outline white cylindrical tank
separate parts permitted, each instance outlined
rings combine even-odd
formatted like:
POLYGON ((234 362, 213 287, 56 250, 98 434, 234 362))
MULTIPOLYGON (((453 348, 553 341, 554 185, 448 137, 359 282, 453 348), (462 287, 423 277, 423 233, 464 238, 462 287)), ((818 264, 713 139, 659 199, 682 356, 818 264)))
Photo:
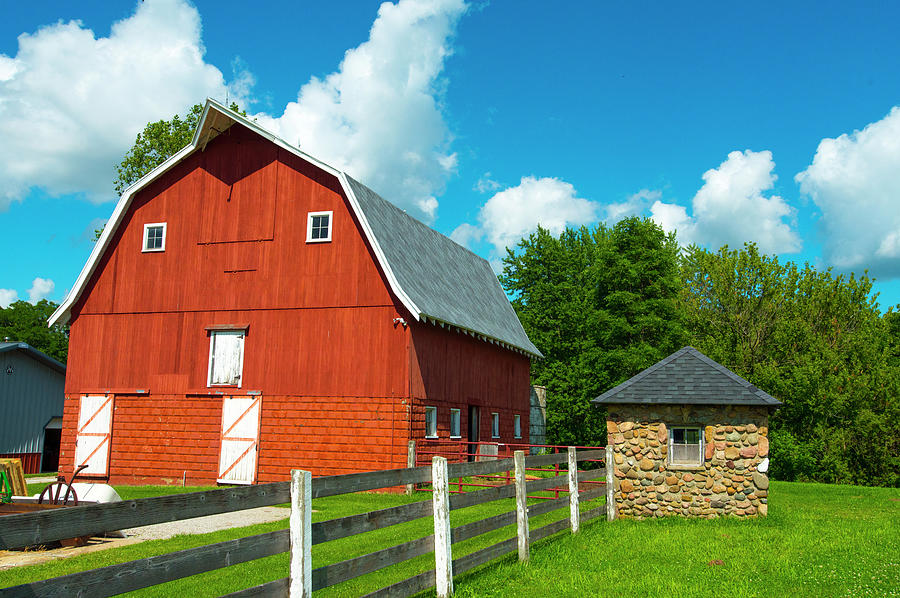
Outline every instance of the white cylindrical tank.
POLYGON ((114 488, 106 484, 84 483, 76 482, 71 485, 77 494, 79 502, 83 501, 101 503, 118 502, 122 500, 114 488))

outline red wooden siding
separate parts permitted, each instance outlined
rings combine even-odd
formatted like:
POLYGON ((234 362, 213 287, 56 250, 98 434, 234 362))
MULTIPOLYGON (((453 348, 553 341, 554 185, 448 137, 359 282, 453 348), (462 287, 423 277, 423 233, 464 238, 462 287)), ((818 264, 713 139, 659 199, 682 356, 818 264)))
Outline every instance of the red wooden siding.
POLYGON ((209 172, 208 162, 232 160, 248 168, 260 166, 255 153, 273 153, 276 147, 236 125, 233 135, 223 135, 138 194, 85 293, 72 312, 76 315, 87 314, 206 311, 246 309, 284 309, 395 305, 335 179, 310 178, 308 165, 283 150, 277 150, 277 161, 267 163, 235 183, 230 202, 225 198, 221 180, 209 172), (305 243, 308 211, 334 211, 332 243, 305 243), (141 253, 144 223, 167 222, 166 251, 157 253, 141 253), (268 233, 270 203, 275 211, 274 235, 268 233), (240 206, 261 204, 261 215, 240 206), (204 197, 204 189, 214 189, 213 197, 204 197), (220 237, 208 232, 218 228, 222 230, 220 237), (247 211, 245 232, 242 220, 247 211), (228 220, 217 216, 228 213, 228 220))
POLYGON ((244 363, 241 390, 259 390, 265 395, 288 394, 311 396, 405 396, 408 391, 405 366, 406 332, 392 323, 398 312, 391 306, 350 309, 260 310, 148 314, 81 315, 72 325, 70 332, 70 354, 66 384, 67 394, 104 391, 149 390, 154 393, 181 393, 206 389, 209 355, 208 326, 231 324, 249 325, 244 347, 244 363))
POLYGON ((21 460, 23 468, 25 474, 40 473, 41 465, 42 453, 0 453, 0 458, 16 458, 21 460))
POLYGON ((411 336, 410 365, 410 390, 415 406, 412 424, 412 439, 425 438, 424 406, 437 406, 439 438, 449 439, 450 408, 461 409, 461 436, 466 439, 468 428, 468 404, 480 407, 480 440, 524 443, 528 443, 528 426, 530 411, 530 361, 528 357, 476 339, 465 334, 422 323, 411 323, 411 336), (490 415, 493 411, 500 413, 500 439, 492 439, 490 415), (517 440, 514 436, 513 413, 521 416, 522 438, 517 440))

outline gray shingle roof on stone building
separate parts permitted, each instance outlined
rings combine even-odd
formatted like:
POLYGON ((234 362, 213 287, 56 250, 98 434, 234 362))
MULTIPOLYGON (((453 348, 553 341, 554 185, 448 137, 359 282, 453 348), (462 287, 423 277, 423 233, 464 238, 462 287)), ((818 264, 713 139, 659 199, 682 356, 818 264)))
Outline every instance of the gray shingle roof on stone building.
POLYGON ((782 403, 725 367, 711 359, 689 345, 679 350, 596 398, 592 402, 607 404, 690 404, 764 406, 775 408, 782 403))
POLYGON ((537 356, 542 354, 529 339, 489 263, 485 260, 407 214, 366 186, 347 175, 347 180, 400 286, 421 311, 421 315, 494 338, 537 356))

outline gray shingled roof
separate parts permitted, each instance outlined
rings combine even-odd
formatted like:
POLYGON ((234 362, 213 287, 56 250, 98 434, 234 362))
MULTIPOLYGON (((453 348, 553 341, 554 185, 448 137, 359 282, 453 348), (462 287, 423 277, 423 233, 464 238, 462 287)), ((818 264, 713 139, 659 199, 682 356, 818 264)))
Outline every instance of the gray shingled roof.
POLYGON ((50 356, 24 342, 0 342, 0 354, 9 351, 20 350, 33 358, 58 371, 65 374, 66 370, 66 366, 62 363, 50 356))
POLYGON ((355 196, 400 286, 421 311, 421 315, 499 340, 537 356, 542 354, 529 339, 488 262, 407 214, 352 177, 346 176, 355 196))
POLYGON ((690 404, 764 406, 777 407, 782 403, 692 347, 683 348, 594 399, 593 403, 616 404, 634 403, 653 404, 690 404))

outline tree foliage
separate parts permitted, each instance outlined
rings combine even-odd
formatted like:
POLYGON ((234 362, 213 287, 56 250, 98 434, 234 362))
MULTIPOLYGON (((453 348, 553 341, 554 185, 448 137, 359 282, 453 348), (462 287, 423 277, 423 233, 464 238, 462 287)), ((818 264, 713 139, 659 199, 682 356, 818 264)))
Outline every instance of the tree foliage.
POLYGON ((501 279, 529 336, 546 357, 533 363, 533 382, 548 387, 548 435, 550 442, 565 444, 602 444, 605 440, 604 414, 589 401, 687 343, 692 345, 784 402, 770 419, 772 474, 779 479, 900 486, 900 316, 891 310, 881 316, 869 277, 844 276, 764 255, 751 243, 736 251, 725 246, 715 253, 693 246, 679 252, 674 236, 666 235, 651 221, 631 218, 609 228, 567 230, 557 237, 540 228, 507 254, 501 279))
POLYGON ((678 348, 685 338, 677 313, 678 277, 677 244, 652 221, 630 218, 610 228, 602 224, 595 229, 566 230, 557 238, 542 227, 507 253, 500 281, 513 298, 513 304, 530 338, 545 355, 533 365, 533 381, 548 388, 547 429, 549 442, 564 444, 602 444, 605 440, 604 413, 589 402, 604 390, 619 383, 678 348))
POLYGON ((114 188, 116 195, 120 195, 132 184, 190 143, 203 109, 202 104, 194 104, 183 116, 175 115, 169 120, 161 120, 147 124, 142 132, 138 134, 134 145, 126 153, 122 161, 117 168, 117 175, 114 181, 114 188))
POLYGON ((812 479, 829 482, 890 485, 900 485, 900 404, 900 379, 895 358, 896 342, 892 338, 893 313, 882 318, 868 276, 849 277, 790 263, 783 264, 775 257, 761 255, 751 243, 739 251, 724 247, 715 253, 695 247, 686 249, 682 265, 683 280, 682 303, 692 342, 700 350, 784 402, 771 418, 773 475, 780 479, 812 479))
POLYGON ((68 325, 62 326, 58 325, 48 328, 48 322, 49 318, 58 306, 56 303, 42 300, 33 305, 25 301, 17 301, 11 304, 6 308, 0 308, 0 340, 5 340, 26 342, 33 347, 64 363, 67 361, 68 341, 68 325))

